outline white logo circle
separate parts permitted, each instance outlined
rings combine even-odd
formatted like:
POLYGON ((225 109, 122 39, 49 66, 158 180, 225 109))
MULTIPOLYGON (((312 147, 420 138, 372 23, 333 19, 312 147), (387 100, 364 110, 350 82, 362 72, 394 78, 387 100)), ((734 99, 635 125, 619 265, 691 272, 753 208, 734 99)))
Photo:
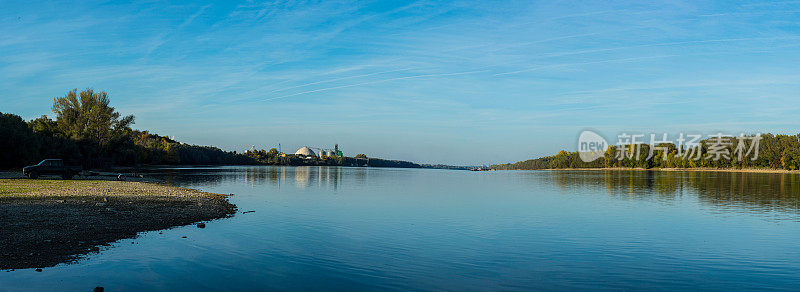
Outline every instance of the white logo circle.
POLYGON ((604 156, 606 149, 609 145, 607 141, 601 136, 593 131, 585 130, 580 135, 578 140, 577 151, 581 160, 585 162, 591 162, 600 158, 604 156))

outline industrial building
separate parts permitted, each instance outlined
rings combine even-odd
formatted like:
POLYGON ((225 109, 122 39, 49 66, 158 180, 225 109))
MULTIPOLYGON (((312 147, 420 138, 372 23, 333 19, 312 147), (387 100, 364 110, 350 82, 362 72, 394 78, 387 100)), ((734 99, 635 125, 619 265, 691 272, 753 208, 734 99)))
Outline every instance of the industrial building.
POLYGON ((304 146, 296 151, 295 154, 295 155, 312 156, 316 157, 317 156, 315 152, 308 147, 306 146, 304 146))
POLYGON ((302 147, 295 152, 295 155, 300 155, 308 157, 318 157, 322 156, 331 157, 340 157, 344 156, 336 143, 334 149, 327 149, 316 147, 312 147, 306 146, 302 147), (316 149, 316 152, 311 149, 316 149))

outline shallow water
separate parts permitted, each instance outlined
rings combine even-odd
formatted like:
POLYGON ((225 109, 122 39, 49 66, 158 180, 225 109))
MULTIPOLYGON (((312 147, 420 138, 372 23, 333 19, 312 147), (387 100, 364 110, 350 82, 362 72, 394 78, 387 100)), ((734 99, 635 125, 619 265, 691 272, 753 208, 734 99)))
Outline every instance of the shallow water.
POLYGON ((88 290, 101 285, 109 291, 170 290, 367 290, 450 290, 681 289, 698 288, 708 290, 776 289, 795 290, 800 284, 800 176, 787 174, 620 171, 582 171, 478 172, 414 169, 307 167, 225 167, 217 168, 165 170, 158 175, 173 184, 212 192, 236 194, 231 199, 241 210, 235 217, 209 222, 204 230, 191 226, 143 234, 139 239, 122 241, 75 264, 47 268, 42 272, 23 270, 0 272, 0 290, 88 290))

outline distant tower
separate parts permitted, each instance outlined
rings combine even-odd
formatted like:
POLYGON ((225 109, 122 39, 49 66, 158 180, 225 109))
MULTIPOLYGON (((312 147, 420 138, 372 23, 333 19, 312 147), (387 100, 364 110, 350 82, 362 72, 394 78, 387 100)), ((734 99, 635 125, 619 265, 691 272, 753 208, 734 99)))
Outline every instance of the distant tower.
POLYGON ((334 154, 338 157, 343 157, 343 155, 342 150, 341 152, 338 146, 338 144, 335 144, 334 154))
POLYGON ((281 146, 279 142, 278 147, 279 153, 282 153, 281 148, 281 146))

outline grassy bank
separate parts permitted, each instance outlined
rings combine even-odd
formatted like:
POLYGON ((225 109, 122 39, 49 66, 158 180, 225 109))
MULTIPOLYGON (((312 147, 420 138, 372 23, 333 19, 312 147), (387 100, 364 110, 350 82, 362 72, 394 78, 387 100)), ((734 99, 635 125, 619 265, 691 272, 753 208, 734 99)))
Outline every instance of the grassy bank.
POLYGON ((99 247, 126 238, 134 238, 140 232, 158 230, 231 216, 236 212, 236 206, 228 202, 226 196, 153 183, 91 180, 50 180, 0 179, 0 269, 42 268, 73 261, 88 253, 99 251, 99 247))

